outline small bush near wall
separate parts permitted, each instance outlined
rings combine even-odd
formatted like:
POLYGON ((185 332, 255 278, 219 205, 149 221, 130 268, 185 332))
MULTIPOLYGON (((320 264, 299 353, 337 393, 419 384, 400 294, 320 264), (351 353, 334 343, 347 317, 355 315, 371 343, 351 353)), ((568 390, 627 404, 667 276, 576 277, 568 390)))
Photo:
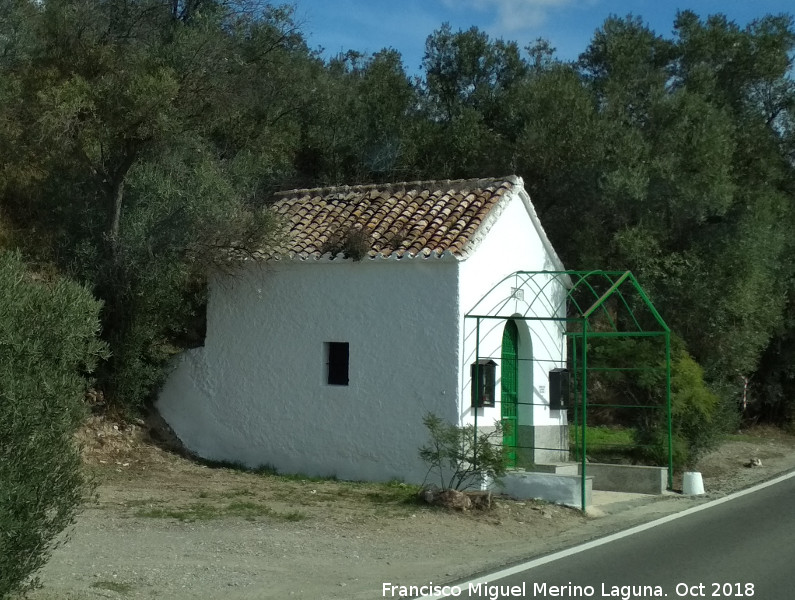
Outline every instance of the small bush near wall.
POLYGON ((422 421, 428 430, 430 441, 419 449, 420 458, 429 466, 426 482, 435 477, 441 489, 464 490, 481 484, 488 480, 498 482, 506 472, 507 457, 502 444, 503 428, 500 422, 496 422, 493 430, 488 432, 476 431, 473 425, 458 426, 443 420, 434 414, 428 413, 422 421))
POLYGON ((73 519, 86 491, 78 450, 74 442, 74 434, 84 415, 84 397, 88 383, 85 377, 104 353, 104 346, 97 338, 100 304, 82 286, 60 279, 45 283, 34 281, 26 271, 18 255, 0 251, 0 599, 34 586, 33 575, 45 562, 56 538, 73 519))

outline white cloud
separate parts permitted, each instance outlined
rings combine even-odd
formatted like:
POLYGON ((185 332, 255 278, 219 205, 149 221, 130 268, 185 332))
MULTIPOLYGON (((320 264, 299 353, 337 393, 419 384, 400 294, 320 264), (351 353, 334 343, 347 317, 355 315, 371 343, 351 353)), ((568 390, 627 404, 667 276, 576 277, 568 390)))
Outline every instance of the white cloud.
POLYGON ((493 27, 504 32, 509 32, 537 28, 546 23, 551 13, 564 8, 577 4, 577 0, 442 0, 443 4, 449 8, 461 8, 465 7, 486 13, 496 13, 496 18, 493 27))

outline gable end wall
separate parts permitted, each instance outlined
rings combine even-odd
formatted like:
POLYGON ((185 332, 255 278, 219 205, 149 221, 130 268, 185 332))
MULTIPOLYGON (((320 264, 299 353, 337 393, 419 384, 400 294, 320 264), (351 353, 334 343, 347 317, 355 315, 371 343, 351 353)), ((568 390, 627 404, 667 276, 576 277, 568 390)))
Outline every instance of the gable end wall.
MULTIPOLYGON (((561 270, 562 266, 534 215, 527 196, 520 192, 512 195, 482 241, 468 259, 462 262, 460 282, 462 337, 461 422, 474 424, 475 412, 471 407, 470 366, 476 359, 476 319, 465 319, 464 315, 477 309, 477 313, 543 317, 565 316, 560 310, 556 315, 553 307, 564 307, 565 294, 560 286, 548 286, 539 292, 546 280, 543 276, 537 276, 533 285, 524 286, 524 301, 511 298, 511 287, 523 287, 525 279, 519 278, 499 282, 516 271, 540 271, 561 270), (534 299, 538 292, 543 297, 534 299)), ((519 332, 519 434, 529 440, 526 445, 533 446, 532 433, 526 427, 549 428, 550 435, 561 437, 567 423, 566 410, 549 410, 549 371, 556 367, 566 367, 565 341, 562 332, 564 324, 552 321, 524 321, 516 319, 519 332)), ((479 408, 477 416, 478 426, 488 427, 500 418, 500 370, 502 335, 506 320, 482 319, 480 328, 479 358, 492 358, 497 364, 496 407, 479 408)), ((563 438, 534 445, 561 447, 568 445, 563 438)), ((540 455, 534 457, 528 452, 528 463, 537 460, 540 455)), ((537 438, 548 433, 537 429, 537 438)))

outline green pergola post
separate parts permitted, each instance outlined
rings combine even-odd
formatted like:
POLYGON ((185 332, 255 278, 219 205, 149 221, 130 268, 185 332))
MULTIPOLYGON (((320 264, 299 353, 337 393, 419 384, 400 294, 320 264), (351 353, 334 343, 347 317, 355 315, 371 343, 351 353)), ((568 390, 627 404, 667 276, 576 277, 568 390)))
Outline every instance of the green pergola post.
MULTIPOLYGON (((474 444, 473 453, 474 467, 477 468, 477 450, 478 446, 477 442, 478 438, 478 410, 481 403, 479 386, 475 394, 476 400, 476 405, 474 408, 474 429, 473 440, 474 444)), ((475 354, 475 380, 470 385, 477 385, 480 380, 479 373, 480 366, 479 362, 480 318, 476 318, 476 331, 475 354)))
POLYGON ((668 436, 668 488, 673 489, 673 455, 672 420, 671 391, 671 362, 670 333, 666 333, 665 340, 666 381, 667 420, 668 436))
MULTIPOLYGON (((574 417, 573 421, 574 425, 576 458, 580 460, 580 446, 579 442, 580 438, 580 433, 579 428, 580 424, 578 411, 579 409, 579 405, 575 400, 574 405, 574 417)), ((578 378, 577 343, 577 336, 571 336, 572 344, 572 360, 574 384, 573 390, 577 390, 578 378)))
POLYGON ((581 472, 581 504, 583 513, 587 510, 586 497, 586 476, 587 422, 587 336, 588 324, 587 319, 582 319, 582 336, 583 340, 582 347, 582 401, 581 413, 582 423, 582 437, 581 472))
POLYGON ((651 313, 663 330, 665 338, 666 397, 667 424, 668 432, 668 488, 672 490, 673 484, 673 453, 671 391, 671 357, 670 330, 634 276, 630 274, 630 278, 634 287, 649 309, 651 313))

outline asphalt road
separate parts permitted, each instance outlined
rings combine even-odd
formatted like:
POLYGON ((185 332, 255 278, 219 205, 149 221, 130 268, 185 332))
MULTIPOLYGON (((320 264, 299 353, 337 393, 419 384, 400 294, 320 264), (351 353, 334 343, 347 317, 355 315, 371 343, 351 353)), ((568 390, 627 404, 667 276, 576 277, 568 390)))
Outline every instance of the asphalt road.
POLYGON ((765 488, 622 538, 536 566, 514 574, 485 582, 481 579, 459 585, 460 598, 490 598, 494 600, 512 598, 536 599, 559 598, 618 598, 625 600, 654 597, 683 598, 753 598, 757 600, 789 600, 795 597, 795 476, 765 488))

